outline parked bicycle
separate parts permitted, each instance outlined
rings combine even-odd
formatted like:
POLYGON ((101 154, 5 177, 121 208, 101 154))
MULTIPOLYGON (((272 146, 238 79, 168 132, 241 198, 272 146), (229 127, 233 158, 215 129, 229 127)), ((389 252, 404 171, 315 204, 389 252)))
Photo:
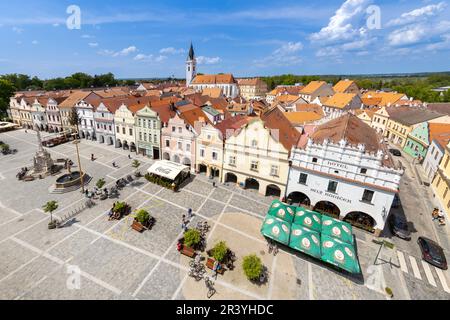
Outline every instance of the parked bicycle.
POLYGON ((203 221, 205 222, 198 222, 196 228, 201 234, 203 237, 206 236, 207 232, 208 232, 210 227, 209 226, 207 222, 208 221, 203 221))
POLYGON ((216 293, 216 289, 214 287, 214 283, 209 277, 205 277, 204 279, 205 281, 205 285, 208 291, 207 294, 207 298, 209 299, 216 293))
POLYGON ((194 261, 191 261, 190 264, 190 269, 188 275, 193 278, 197 281, 200 281, 203 277, 206 272, 205 266, 202 263, 194 261))

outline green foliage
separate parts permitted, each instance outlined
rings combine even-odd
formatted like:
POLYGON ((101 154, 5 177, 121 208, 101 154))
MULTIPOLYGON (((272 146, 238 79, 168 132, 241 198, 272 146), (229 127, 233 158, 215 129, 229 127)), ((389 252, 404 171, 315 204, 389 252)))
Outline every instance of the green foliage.
POLYGON ((57 209, 58 207, 58 203, 55 201, 48 201, 43 207, 44 212, 49 213, 47 212, 51 213, 57 209))
POLYGON ((13 85, 9 80, 3 79, 0 76, 0 117, 3 117, 7 115, 7 110, 9 107, 9 101, 10 97, 14 95, 15 89, 13 85))
POLYGON ((1 151, 6 151, 6 152, 10 150, 10 146, 8 144, 2 143, 1 145, 0 143, 0 147, 1 151))
POLYGON ((222 242, 219 242, 213 247, 211 251, 212 257, 216 260, 220 262, 223 262, 228 252, 228 248, 225 242, 224 241, 220 241, 222 242))
POLYGON ((127 204, 124 202, 117 202, 114 207, 113 210, 116 213, 122 213, 126 208, 127 204))
MULTIPOLYGON (((173 183, 161 177, 146 173, 144 176, 147 181, 157 184, 168 189, 174 190, 174 188, 173 183)), ((176 185, 175 188, 176 190, 176 185)))
POLYGON ((393 292, 391 288, 387 287, 386 286, 385 291, 389 296, 393 296, 393 292))
POLYGON ((103 178, 101 178, 97 181, 96 186, 96 187, 100 189, 104 187, 103 186, 107 183, 106 182, 103 178))
POLYGON ((254 254, 247 256, 243 258, 243 262, 242 266, 245 274, 246 276, 249 280, 257 280, 260 278, 261 274, 263 271, 263 265, 260 258, 254 254))
POLYGON ((194 229, 190 229, 184 233, 184 244, 188 247, 193 247, 200 243, 201 237, 200 233, 198 230, 194 229))
POLYGON ((136 213, 136 218, 141 224, 145 224, 149 221, 150 217, 149 213, 146 210, 142 209, 136 213))
POLYGON ((141 164, 138 160, 133 160, 132 165, 133 168, 137 169, 141 164))

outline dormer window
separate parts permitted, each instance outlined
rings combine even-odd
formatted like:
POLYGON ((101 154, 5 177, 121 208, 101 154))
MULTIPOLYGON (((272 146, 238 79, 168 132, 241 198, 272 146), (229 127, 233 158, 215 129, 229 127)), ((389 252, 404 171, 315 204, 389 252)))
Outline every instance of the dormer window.
POLYGON ((362 174, 366 174, 367 173, 367 169, 365 168, 361 168, 360 173, 362 174))
POLYGON ((312 161, 313 163, 317 163, 318 161, 318 159, 317 158, 313 158, 312 161))

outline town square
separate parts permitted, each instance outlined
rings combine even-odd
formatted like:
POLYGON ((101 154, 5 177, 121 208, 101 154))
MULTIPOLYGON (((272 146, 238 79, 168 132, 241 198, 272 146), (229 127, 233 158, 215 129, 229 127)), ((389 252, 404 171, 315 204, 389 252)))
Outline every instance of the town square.
MULTIPOLYGON (((342 301, 450 301, 450 191, 450 74, 448 67, 450 5, 445 2, 416 0, 398 5, 385 0, 331 0, 321 4, 284 0, 276 5, 268 0, 224 3, 148 2, 113 3, 80 1, 74 4, 35 0, 25 13, 20 6, 0 4, 0 34, 8 44, 0 54, 0 302, 23 301, 94 301, 149 302, 170 303, 165 311, 178 315, 204 317, 247 315, 280 316, 279 302, 342 301)), ((129 314, 146 311, 137 307, 128 309, 129 314)))

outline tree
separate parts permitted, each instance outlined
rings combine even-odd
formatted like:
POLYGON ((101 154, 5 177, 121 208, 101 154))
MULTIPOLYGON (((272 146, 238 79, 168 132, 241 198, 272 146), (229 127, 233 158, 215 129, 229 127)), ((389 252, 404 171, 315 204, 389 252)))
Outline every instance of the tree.
POLYGON ((6 116, 8 108, 9 108, 9 101, 10 97, 14 95, 15 88, 14 87, 10 81, 4 79, 0 79, 0 117, 2 117, 6 116))
POLYGON ((105 179, 101 178, 97 181, 96 186, 99 190, 100 189, 103 188, 103 187, 106 183, 105 179))
POLYGON ((49 213, 50 213, 50 224, 54 223, 53 222, 53 220, 52 215, 53 211, 57 210, 58 206, 58 203, 55 201, 48 201, 43 207, 44 212, 49 213))
POLYGON ((242 264, 244 272, 248 279, 254 281, 259 279, 263 271, 263 265, 260 258, 254 254, 247 256, 243 258, 243 264, 242 264))
POLYGON ((134 161, 133 159, 132 166, 132 167, 136 169, 135 173, 137 174, 138 173, 138 169, 141 164, 136 158, 134 161))
POLYGON ((184 233, 184 244, 188 247, 193 247, 200 243, 201 237, 200 233, 198 230, 194 229, 190 229, 184 233))
POLYGON ((224 241, 220 241, 213 247, 211 251, 212 257, 216 260, 220 262, 223 262, 228 252, 228 248, 225 242, 224 241))
POLYGON ((77 111, 74 109, 73 108, 70 112, 68 119, 69 123, 71 126, 76 127, 76 131, 78 135, 79 129, 79 127, 78 127, 81 122, 81 120, 78 115, 77 111))
POLYGON ((150 218, 148 211, 141 209, 136 213, 136 217, 137 221, 143 225, 146 225, 148 222, 150 218))

